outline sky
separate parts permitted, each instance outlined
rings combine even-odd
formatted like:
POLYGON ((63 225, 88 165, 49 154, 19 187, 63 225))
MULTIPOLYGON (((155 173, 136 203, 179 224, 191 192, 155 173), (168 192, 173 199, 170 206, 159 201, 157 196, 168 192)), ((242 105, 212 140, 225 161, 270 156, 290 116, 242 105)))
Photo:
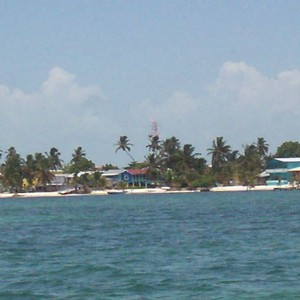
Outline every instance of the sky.
POLYGON ((122 150, 115 153, 116 143, 120 136, 126 135, 132 144, 131 153, 135 160, 142 161, 148 153, 148 137, 151 133, 151 122, 157 122, 159 135, 161 140, 175 136, 184 144, 192 144, 208 161, 207 151, 216 137, 221 136, 234 149, 243 151, 243 146, 257 141, 257 137, 263 137, 269 143, 272 154, 284 141, 299 141, 300 119, 300 17, 300 0, 264 0, 260 1, 210 0, 158 0, 105 1, 99 0, 62 1, 54 0, 1 0, 0 5, 0 146, 4 153, 12 145, 24 158, 28 153, 47 152, 54 146, 59 150, 65 163, 69 161, 75 148, 81 146, 97 166, 109 163, 123 167, 131 160, 122 150))

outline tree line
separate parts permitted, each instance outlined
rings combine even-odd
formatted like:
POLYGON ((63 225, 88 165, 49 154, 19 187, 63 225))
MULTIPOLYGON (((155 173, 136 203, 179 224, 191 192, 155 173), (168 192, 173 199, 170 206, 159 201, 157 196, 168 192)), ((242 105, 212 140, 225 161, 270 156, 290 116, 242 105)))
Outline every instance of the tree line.
MULTIPOLYGON (((34 154, 29 154, 23 159, 14 147, 10 147, 5 153, 4 161, 1 165, 0 170, 0 182, 2 191, 4 190, 12 192, 16 192, 22 190, 32 191, 37 189, 41 190, 45 190, 46 186, 54 180, 56 171, 61 170, 70 174, 74 173, 75 183, 78 183, 84 180, 84 176, 82 179, 76 176, 82 171, 86 171, 95 170, 95 165, 92 161, 87 159, 85 152, 81 147, 75 148, 72 158, 68 164, 64 164, 61 158, 61 154, 58 149, 54 147, 50 149, 49 154, 48 152, 42 153, 38 152, 34 154)), ((3 152, 1 150, 1 157, 3 156, 3 152)))
POLYGON ((195 148, 192 144, 186 144, 182 145, 179 140, 174 136, 161 141, 158 135, 154 136, 150 135, 147 147, 149 151, 143 162, 136 162, 130 153, 132 145, 127 136, 121 136, 116 145, 116 151, 121 150, 125 151, 130 157, 132 161, 129 166, 135 168, 148 167, 148 174, 153 181, 163 183, 173 187, 186 187, 191 188, 216 186, 214 185, 219 184, 228 185, 232 184, 253 185, 258 184, 258 176, 266 167, 268 162, 275 157, 300 157, 300 143, 291 141, 286 142, 279 146, 275 154, 269 154, 269 145, 263 137, 259 137, 256 142, 249 144, 243 146, 243 152, 233 149, 226 141, 223 137, 216 137, 212 142, 212 146, 207 149, 207 154, 212 157, 209 164, 195 148))
MULTIPOLYGON (((156 136, 149 135, 149 142, 146 146, 148 153, 141 162, 137 162, 131 155, 132 144, 127 136, 121 136, 116 143, 116 152, 121 150, 127 153, 131 161, 125 168, 147 168, 147 175, 155 185, 166 185, 177 188, 187 187, 185 188, 210 187, 219 184, 227 185, 234 184, 252 185, 257 184, 257 175, 265 169, 268 161, 275 157, 300 157, 300 146, 299 142, 288 141, 279 146, 275 155, 269 154, 269 145, 262 136, 254 143, 244 145, 242 153, 234 149, 221 137, 216 137, 212 142, 212 146, 206 150, 211 159, 211 163, 207 162, 195 148, 192 144, 181 144, 180 140, 174 136, 161 140, 156 136)), ((58 149, 54 147, 48 152, 42 153, 29 154, 23 159, 14 147, 10 147, 6 152, 0 152, 3 161, 0 167, 0 182, 2 189, 10 191, 33 190, 37 187, 44 189, 55 177, 54 172, 60 170, 66 173, 75 175, 72 180, 74 184, 81 184, 86 187, 105 188, 107 184, 106 179, 101 176, 101 172, 97 171, 94 163, 86 157, 86 151, 81 147, 77 147, 72 154, 72 158, 68 163, 64 163, 61 158, 61 154, 58 149), (86 171, 93 171, 89 175, 86 171)), ((118 167, 107 164, 103 166, 103 170, 114 169, 118 167)))

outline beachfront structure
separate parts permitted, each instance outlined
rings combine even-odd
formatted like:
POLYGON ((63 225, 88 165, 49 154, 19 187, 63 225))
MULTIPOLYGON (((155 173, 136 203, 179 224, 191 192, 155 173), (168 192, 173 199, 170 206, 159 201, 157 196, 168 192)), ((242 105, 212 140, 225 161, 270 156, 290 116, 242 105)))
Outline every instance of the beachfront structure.
POLYGON ((147 174, 148 168, 144 168, 140 169, 127 169, 129 170, 123 169, 109 170, 102 173, 102 176, 107 178, 107 179, 111 180, 113 186, 120 182, 124 182, 129 186, 146 186, 150 184, 149 178, 148 178, 147 174))
POLYGON ((300 157, 297 157, 293 158, 275 158, 269 161, 267 165, 267 169, 261 174, 261 177, 265 177, 267 178, 266 183, 268 185, 282 185, 294 182, 295 181, 295 177, 293 173, 293 171, 297 170, 300 166, 300 157))
MULTIPOLYGON (((33 184, 35 185, 35 189, 36 191, 40 191, 51 192, 60 190, 64 189, 68 186, 69 182, 69 181, 72 177, 72 175, 66 174, 61 171, 53 171, 53 173, 54 177, 51 180, 51 182, 46 183, 46 186, 33 184)), ((26 180, 23 180, 23 186, 26 191, 28 187, 28 184, 26 180)))
POLYGON ((300 182, 300 167, 296 167, 296 168, 289 169, 289 173, 291 174, 291 178, 293 182, 299 190, 300 186, 299 187, 300 182))

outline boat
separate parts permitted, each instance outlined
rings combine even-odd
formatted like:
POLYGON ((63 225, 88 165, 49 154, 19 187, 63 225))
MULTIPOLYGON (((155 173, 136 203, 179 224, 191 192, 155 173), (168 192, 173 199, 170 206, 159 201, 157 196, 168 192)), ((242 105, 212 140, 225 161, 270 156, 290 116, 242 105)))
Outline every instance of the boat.
POLYGON ((112 190, 107 190, 107 194, 112 195, 120 194, 124 194, 127 192, 124 190, 120 190, 114 189, 112 190))

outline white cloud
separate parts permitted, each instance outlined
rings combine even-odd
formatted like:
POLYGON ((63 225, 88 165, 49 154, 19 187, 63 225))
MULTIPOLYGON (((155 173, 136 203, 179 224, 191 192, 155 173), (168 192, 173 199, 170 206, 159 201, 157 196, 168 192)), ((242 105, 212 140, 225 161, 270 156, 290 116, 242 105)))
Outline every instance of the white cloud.
POLYGON ((75 76, 58 67, 54 67, 49 73, 49 77, 42 85, 42 92, 47 95, 51 95, 62 90, 68 88, 71 84, 71 87, 74 83, 75 76))
POLYGON ((137 107, 132 107, 132 113, 135 113, 137 109, 141 114, 145 115, 146 114, 149 120, 153 118, 156 119, 167 119, 167 120, 171 119, 175 121, 179 121, 186 118, 197 109, 197 101, 193 97, 188 94, 184 92, 179 91, 175 91, 171 97, 158 103, 154 103, 148 99, 140 102, 137 107))
POLYGON ((44 97, 48 98, 56 104, 58 100, 59 102, 63 98, 63 102, 67 102, 71 105, 79 105, 84 103, 88 101, 92 97, 99 97, 103 100, 105 98, 101 90, 98 86, 93 85, 85 86, 81 86, 77 84, 75 76, 58 67, 54 67, 49 73, 49 78, 43 83, 41 89, 41 93, 44 97))
POLYGON ((194 144, 204 154, 216 136, 223 136, 235 148, 241 149, 242 144, 255 142, 258 137, 264 137, 269 143, 273 152, 283 141, 300 139, 296 128, 300 125, 300 113, 298 107, 300 92, 300 70, 285 71, 273 77, 268 76, 244 62, 225 62, 221 68, 218 77, 205 91, 201 91, 197 97, 193 96, 186 92, 175 91, 169 99, 162 99, 157 104, 149 99, 140 102, 133 110, 149 120, 153 118, 158 121, 162 138, 174 135, 182 139, 184 143, 188 142, 194 144))
POLYGON ((175 135, 184 143, 192 143, 204 156, 216 136, 222 136, 235 148, 241 149, 242 144, 255 142, 258 137, 264 137, 274 149, 286 140, 299 140, 298 128, 300 124, 299 100, 300 90, 300 70, 283 71, 271 78, 244 62, 226 62, 220 69, 218 77, 206 90, 199 91, 198 96, 187 91, 170 91, 172 96, 154 101, 146 90, 147 100, 132 102, 129 95, 123 95, 121 104, 108 97, 109 102, 98 85, 81 85, 74 75, 58 67, 51 69, 48 77, 37 91, 30 93, 0 85, 0 105, 1 109, 0 128, 0 148, 4 150, 13 145, 22 155, 39 151, 47 151, 55 145, 69 160, 74 147, 81 146, 86 149, 88 156, 97 163, 116 163, 125 164, 129 159, 120 153, 114 154, 114 144, 120 135, 127 135, 134 146, 132 150, 133 156, 138 160, 142 160, 147 153, 146 145, 152 119, 157 120, 161 139, 175 135))
POLYGON ((291 109, 289 106, 297 101, 300 89, 300 72, 296 70, 292 71, 286 71, 281 73, 275 78, 270 78, 262 74, 252 67, 247 66, 245 63, 234 63, 230 62, 224 64, 219 77, 214 85, 212 90, 215 97, 219 97, 223 99, 228 100, 233 104, 240 106, 239 109, 249 109, 249 107, 254 108, 255 112, 258 114, 262 112, 261 108, 267 109, 264 113, 269 115, 286 108, 291 109))
POLYGON ((1 143, 0 148, 4 150, 11 146, 15 146, 23 155, 37 151, 47 151, 51 147, 57 147, 68 156, 72 156, 70 152, 76 147, 83 144, 89 140, 100 138, 116 128, 113 123, 108 129, 106 125, 110 120, 103 110, 103 107, 106 101, 100 88, 94 85, 83 86, 77 83, 75 76, 58 67, 51 70, 47 79, 41 86, 40 90, 32 93, 25 93, 18 89, 10 89, 6 86, 0 85, 0 96, 1 116, 0 120, 1 128, 0 137, 1 143), (93 105, 89 104, 91 100, 93 105))
POLYGON ((174 118, 179 119, 183 119, 188 117, 191 113, 197 109, 197 104, 196 100, 186 93, 178 91, 176 91, 167 101, 164 107, 164 109, 167 114, 171 114, 174 118))
MULTIPOLYGON (((145 151, 145 147, 147 140, 144 138, 151 133, 150 128, 150 123, 152 119, 158 122, 158 130, 162 140, 174 135, 180 139, 182 139, 182 143, 193 143, 195 140, 195 135, 191 138, 186 131, 197 118, 198 120, 197 112, 199 109, 199 101, 187 93, 180 91, 175 91, 170 97, 156 102, 152 101, 149 99, 144 100, 131 106, 131 116, 134 120, 135 124, 142 124, 136 129, 138 135, 134 138, 139 141, 142 141, 143 145, 138 151, 145 151)), ((136 125, 132 124, 133 128, 136 125)))
POLYGON ((298 134, 296 129, 299 125, 300 112, 297 108, 300 94, 300 72, 297 70, 289 71, 285 71, 272 78, 265 75, 243 62, 238 63, 228 62, 222 66, 218 80, 211 86, 209 94, 215 105, 211 105, 211 110, 217 113, 217 118, 216 127, 225 135, 231 137, 231 140, 239 140, 244 143, 248 140, 249 143, 254 142, 255 137, 266 135, 266 137, 276 148, 283 141, 291 139, 299 139, 298 134), (237 135, 238 139, 234 139, 237 135))
POLYGON ((294 85, 299 86, 300 84, 300 71, 298 70, 290 70, 292 71, 287 71, 283 72, 278 75, 278 80, 285 82, 289 85, 294 85))

